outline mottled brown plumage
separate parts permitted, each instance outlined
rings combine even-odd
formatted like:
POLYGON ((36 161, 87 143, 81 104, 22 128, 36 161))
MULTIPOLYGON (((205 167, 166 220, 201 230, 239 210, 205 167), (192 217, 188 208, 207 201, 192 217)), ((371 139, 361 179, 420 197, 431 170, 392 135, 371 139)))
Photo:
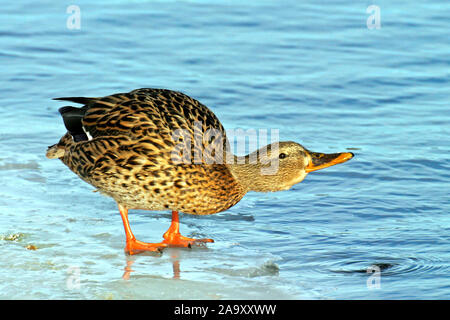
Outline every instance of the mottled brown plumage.
MULTIPOLYGON (((70 134, 65 134, 58 144, 48 151, 49 156, 55 148, 65 151, 60 160, 84 180, 129 209, 172 210, 193 214, 211 214, 225 210, 237 203, 245 194, 244 190, 235 180, 225 164, 205 164, 204 158, 197 164, 174 163, 172 153, 176 143, 172 137, 174 130, 181 129, 189 131, 194 141, 194 121, 201 122, 204 131, 211 128, 218 129, 225 135, 225 131, 216 116, 206 107, 197 101, 181 93, 163 89, 139 89, 126 94, 117 94, 102 98, 65 98, 63 99, 86 103, 87 110, 82 121, 84 127, 94 139, 75 143, 70 134)), ((201 148, 207 149, 209 145, 203 138, 201 148)), ((191 151, 194 159, 195 149, 191 151)))
MULTIPOLYGON (((227 209, 239 202, 248 191, 271 191, 284 190, 301 181, 306 175, 308 165, 312 168, 316 158, 306 149, 294 142, 283 142, 270 146, 264 156, 258 150, 255 155, 256 163, 249 161, 252 156, 236 157, 227 152, 229 146, 224 129, 217 117, 206 106, 182 93, 163 89, 139 89, 134 91, 97 98, 72 97, 56 99, 85 104, 79 109, 68 107, 61 111, 68 131, 57 144, 48 148, 47 158, 58 158, 82 179, 103 193, 115 199, 119 205, 127 234, 127 252, 134 253, 133 249, 152 250, 140 244, 136 247, 128 244, 135 241, 128 224, 126 209, 169 210, 201 215, 217 213, 227 209), (279 162, 279 169, 274 175, 262 174, 260 169, 275 159, 279 162), (216 134, 204 135, 208 130, 216 134), (178 131, 189 134, 177 135, 178 131), (224 159, 233 159, 229 163, 224 159), (282 152, 287 158, 281 157, 282 152)), ((351 156, 347 153, 328 156, 330 165, 348 160, 351 156)), ((185 238, 189 245, 196 240, 185 238)), ((174 233, 178 233, 177 224, 174 233)))

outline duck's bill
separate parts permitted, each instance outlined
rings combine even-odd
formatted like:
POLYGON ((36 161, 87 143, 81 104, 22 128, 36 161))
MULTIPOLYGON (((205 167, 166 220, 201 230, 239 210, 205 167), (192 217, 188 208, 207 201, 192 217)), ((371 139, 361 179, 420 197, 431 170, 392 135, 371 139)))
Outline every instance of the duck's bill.
POLYGON ((310 159, 309 163, 305 169, 307 173, 325 168, 341 163, 345 162, 353 158, 354 154, 350 152, 341 153, 327 154, 322 153, 308 152, 310 159))

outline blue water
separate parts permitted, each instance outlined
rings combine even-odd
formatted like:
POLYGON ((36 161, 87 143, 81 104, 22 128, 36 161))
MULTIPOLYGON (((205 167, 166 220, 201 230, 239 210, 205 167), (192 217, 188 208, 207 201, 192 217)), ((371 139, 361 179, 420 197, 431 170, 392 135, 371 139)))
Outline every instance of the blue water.
MULTIPOLYGON (((67 29, 69 2, 41 1, 3 2, 0 14, 0 214, 0 299, 445 299, 450 298, 450 202, 449 198, 450 158, 450 80, 449 2, 443 1, 323 1, 145 1, 116 0, 96 3, 77 0, 81 15, 80 29, 67 29), (150 255, 124 256, 125 235, 114 200, 92 192, 93 188, 76 177, 60 161, 45 159, 46 146, 56 143, 65 131, 57 109, 64 104, 50 99, 62 96, 100 96, 145 87, 160 87, 182 91, 211 107, 227 129, 279 129, 280 139, 298 141, 311 150, 325 152, 353 151, 356 155, 350 162, 314 173, 288 191, 273 193, 251 193, 230 210, 211 216, 181 216, 181 230, 185 235, 213 238, 216 242, 205 248, 166 250, 160 258, 150 255), (380 6, 380 29, 368 29, 366 22, 370 15, 365 9, 372 4, 380 6), (380 273, 367 273, 372 265, 379 268, 380 273)), ((131 211, 130 219, 135 236, 142 241, 159 241, 170 222, 170 212, 131 211)))

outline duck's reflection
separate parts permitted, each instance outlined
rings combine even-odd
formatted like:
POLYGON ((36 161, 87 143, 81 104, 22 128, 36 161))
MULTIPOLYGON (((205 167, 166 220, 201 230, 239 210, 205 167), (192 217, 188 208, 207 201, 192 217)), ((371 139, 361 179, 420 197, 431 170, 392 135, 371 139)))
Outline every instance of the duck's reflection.
POLYGON ((126 265, 124 268, 125 271, 123 275, 122 274, 122 279, 127 280, 129 280, 130 276, 130 273, 135 271, 134 270, 130 268, 134 262, 134 260, 130 260, 127 256, 126 265))
MULTIPOLYGON (((172 264, 173 274, 173 279, 179 279, 180 277, 180 254, 179 249, 174 248, 170 250, 170 255, 172 264)), ((135 272, 132 268, 132 266, 136 260, 136 257, 134 257, 126 256, 126 265, 124 268, 124 272, 122 276, 122 279, 127 280, 129 280, 132 272, 135 272)))
POLYGON ((171 254, 171 258, 173 271, 173 279, 179 279, 180 277, 180 267, 179 254, 178 250, 173 250, 176 252, 171 254))

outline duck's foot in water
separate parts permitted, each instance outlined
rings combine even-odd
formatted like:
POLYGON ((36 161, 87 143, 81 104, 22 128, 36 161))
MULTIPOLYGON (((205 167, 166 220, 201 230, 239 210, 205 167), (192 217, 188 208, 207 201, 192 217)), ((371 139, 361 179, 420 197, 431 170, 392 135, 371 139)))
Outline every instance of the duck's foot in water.
POLYGON ((169 233, 168 235, 167 231, 164 235, 164 239, 162 243, 166 244, 170 247, 186 247, 191 248, 193 245, 198 246, 203 246, 207 243, 213 243, 214 241, 213 239, 209 239, 205 238, 199 239, 191 238, 183 236, 179 233, 169 233))
POLYGON ((134 239, 129 239, 127 241, 125 249, 124 249, 126 254, 132 255, 141 253, 146 252, 162 253, 162 250, 167 247, 168 247, 168 245, 164 243, 148 243, 144 242, 134 239))
POLYGON ((179 219, 177 211, 172 211, 172 221, 171 225, 168 230, 164 233, 163 237, 164 239, 162 243, 166 244, 170 247, 190 247, 194 245, 199 246, 205 245, 205 243, 213 243, 214 241, 213 239, 209 239, 205 238, 201 239, 190 238, 181 235, 179 231, 179 219))

